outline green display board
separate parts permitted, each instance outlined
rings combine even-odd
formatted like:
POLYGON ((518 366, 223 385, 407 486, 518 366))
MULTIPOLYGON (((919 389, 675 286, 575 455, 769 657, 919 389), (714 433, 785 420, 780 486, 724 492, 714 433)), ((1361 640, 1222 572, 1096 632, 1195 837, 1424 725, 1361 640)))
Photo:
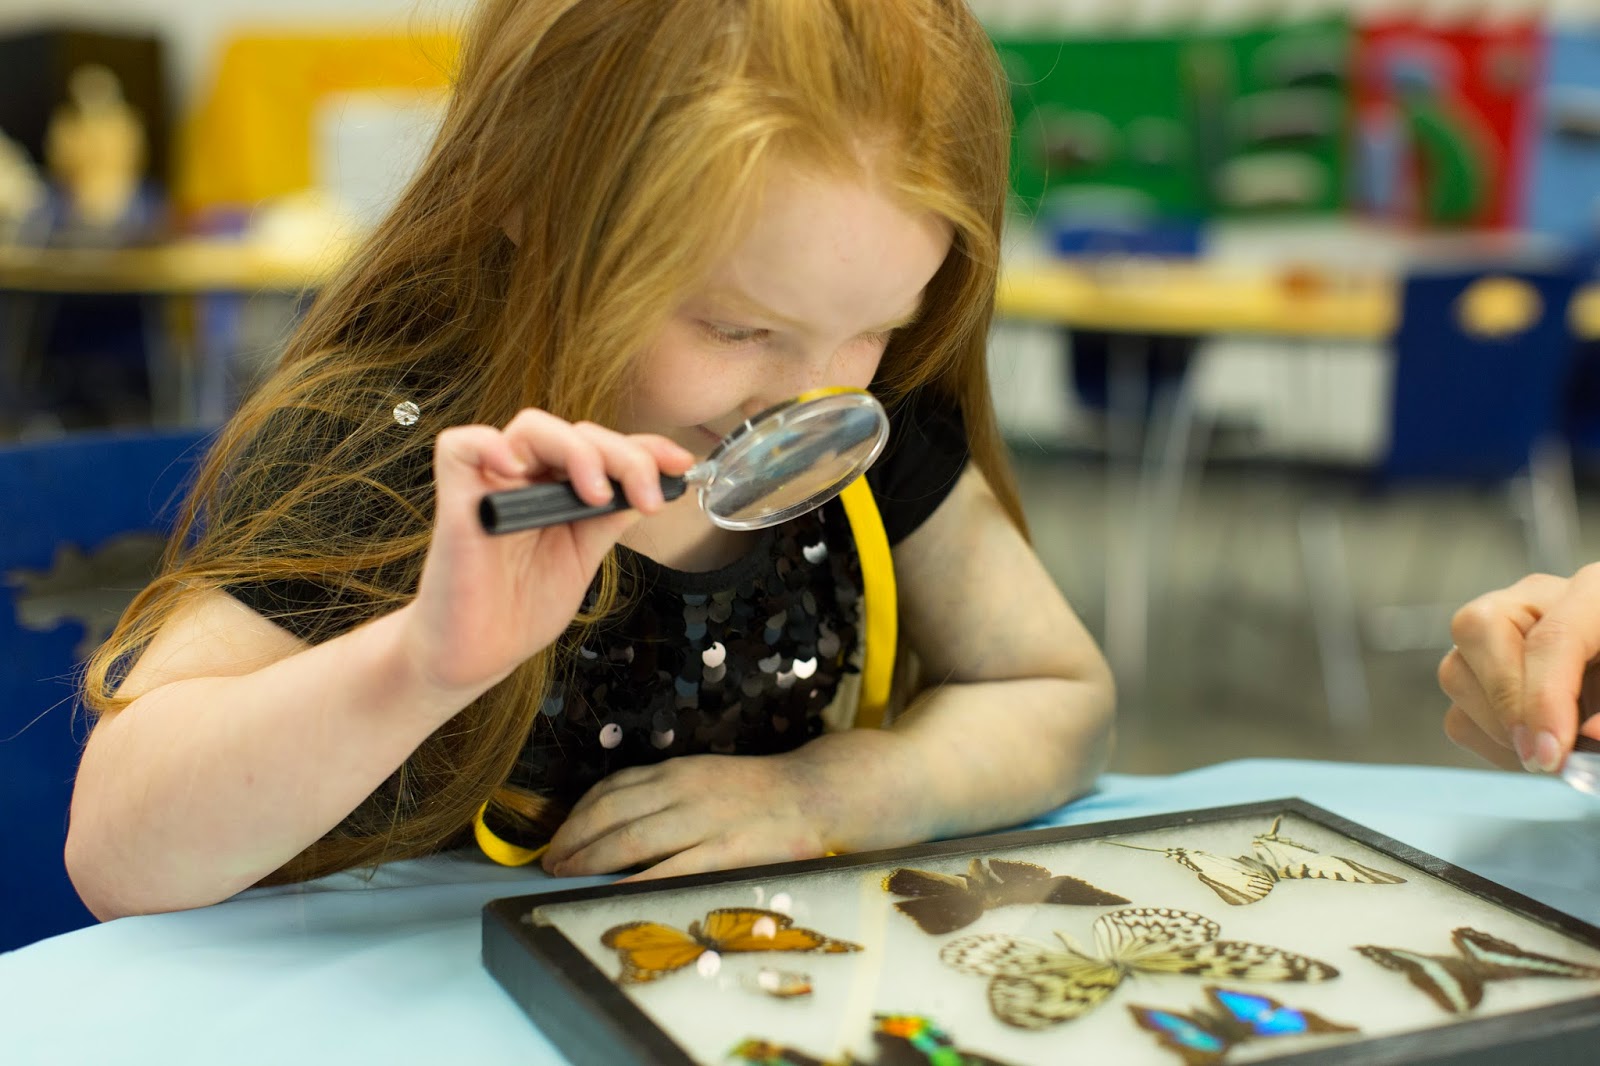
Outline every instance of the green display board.
POLYGON ((1324 212, 1344 203, 1344 150, 1350 110, 1348 71, 1352 32, 1347 19, 1332 19, 1243 32, 1129 36, 997 38, 996 44, 1009 79, 1017 130, 1013 148, 1013 187, 1024 213, 1051 213, 1075 205, 1167 218, 1277 211, 1324 212))

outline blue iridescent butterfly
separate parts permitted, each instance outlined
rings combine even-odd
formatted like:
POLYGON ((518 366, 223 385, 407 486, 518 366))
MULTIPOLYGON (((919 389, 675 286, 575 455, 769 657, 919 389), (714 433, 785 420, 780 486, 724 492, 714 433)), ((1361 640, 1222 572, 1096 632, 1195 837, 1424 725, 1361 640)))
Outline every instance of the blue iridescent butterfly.
POLYGON ((1185 1012, 1134 1005, 1128 1008, 1139 1026, 1157 1035, 1162 1045, 1178 1054, 1188 1066, 1205 1066, 1222 1061, 1232 1048, 1244 1042, 1264 1038, 1359 1032, 1355 1027, 1332 1022, 1313 1012, 1290 1007, 1268 996, 1207 985, 1204 990, 1209 1002, 1200 1010, 1185 1012))

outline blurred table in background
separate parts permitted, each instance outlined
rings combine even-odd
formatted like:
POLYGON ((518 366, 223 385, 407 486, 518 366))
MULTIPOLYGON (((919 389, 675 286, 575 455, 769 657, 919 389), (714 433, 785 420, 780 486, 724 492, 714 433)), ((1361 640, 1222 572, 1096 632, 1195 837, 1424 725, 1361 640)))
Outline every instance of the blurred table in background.
MULTIPOLYGON (((1398 315, 1398 279, 1375 274, 1358 277, 1200 261, 1110 260, 1103 262, 1035 264, 1005 270, 996 301, 999 316, 1080 329, 1202 335, 1233 334, 1379 341, 1393 333, 1398 315)), ((234 353, 234 325, 242 300, 255 293, 309 294, 326 282, 340 266, 344 246, 325 245, 304 253, 240 239, 191 239, 160 246, 111 250, 0 247, 0 289, 20 311, 11 321, 9 345, 16 352, 26 343, 29 305, 39 297, 61 294, 138 294, 152 298, 151 322, 162 323, 170 378, 160 412, 166 421, 217 423, 227 416, 226 368, 234 353)), ((1574 333, 1600 339, 1600 283, 1589 285, 1573 306, 1574 333)))
POLYGON ((273 246, 241 240, 193 239, 160 246, 119 249, 64 249, 0 246, 0 298, 4 303, 4 333, 0 337, 0 387, 22 399, 24 367, 37 354, 32 351, 41 315, 48 315, 53 296, 118 294, 144 297, 145 338, 150 360, 153 417, 157 423, 215 425, 226 418, 231 402, 227 375, 238 353, 238 321, 245 301, 259 293, 299 294, 313 292, 336 271, 342 255, 326 246, 314 254, 291 254, 273 246))
MULTIPOLYGON (((1379 341, 1392 335, 1398 323, 1399 279, 1381 275, 1323 277, 1309 271, 1244 267, 1200 261, 1169 262, 1128 260, 1099 263, 1033 265, 1004 271, 996 300, 999 316, 1100 331, 1215 335, 1234 334, 1379 341)), ((1575 334, 1587 338, 1600 338, 1600 283, 1590 284, 1575 301, 1571 317, 1575 334)))

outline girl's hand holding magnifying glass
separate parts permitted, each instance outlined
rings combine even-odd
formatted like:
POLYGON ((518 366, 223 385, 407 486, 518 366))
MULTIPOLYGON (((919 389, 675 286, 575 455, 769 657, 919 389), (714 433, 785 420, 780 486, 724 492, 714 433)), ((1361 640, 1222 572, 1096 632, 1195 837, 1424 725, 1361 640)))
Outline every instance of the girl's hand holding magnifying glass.
POLYGON ((695 458, 678 444, 656 435, 624 435, 591 423, 570 423, 543 411, 528 408, 502 429, 481 425, 450 428, 439 434, 434 455, 436 498, 434 533, 415 600, 405 608, 411 657, 425 681, 441 689, 477 695, 508 675, 514 668, 556 639, 573 619, 604 557, 631 524, 662 509, 661 476, 683 474, 695 458), (480 522, 479 505, 485 494, 552 480, 566 481, 589 504, 606 504, 619 482, 632 510, 507 536, 487 537, 480 522))

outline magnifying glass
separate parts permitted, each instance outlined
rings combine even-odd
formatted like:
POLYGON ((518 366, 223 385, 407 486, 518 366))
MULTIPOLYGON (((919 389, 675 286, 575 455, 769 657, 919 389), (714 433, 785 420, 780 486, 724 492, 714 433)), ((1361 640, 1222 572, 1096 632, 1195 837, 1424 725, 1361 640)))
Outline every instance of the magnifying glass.
MULTIPOLYGON (((680 476, 662 475, 661 488, 666 501, 676 500, 694 486, 701 506, 713 523, 728 530, 751 530, 779 524, 827 503, 871 466, 883 449, 890 432, 886 412, 876 398, 862 389, 831 388, 811 391, 762 411, 728 434, 707 457, 680 476)), ((480 520, 487 533, 498 534, 567 523, 629 509, 622 486, 613 481, 614 499, 598 506, 584 502, 567 482, 550 482, 487 494, 480 503, 480 520)))

